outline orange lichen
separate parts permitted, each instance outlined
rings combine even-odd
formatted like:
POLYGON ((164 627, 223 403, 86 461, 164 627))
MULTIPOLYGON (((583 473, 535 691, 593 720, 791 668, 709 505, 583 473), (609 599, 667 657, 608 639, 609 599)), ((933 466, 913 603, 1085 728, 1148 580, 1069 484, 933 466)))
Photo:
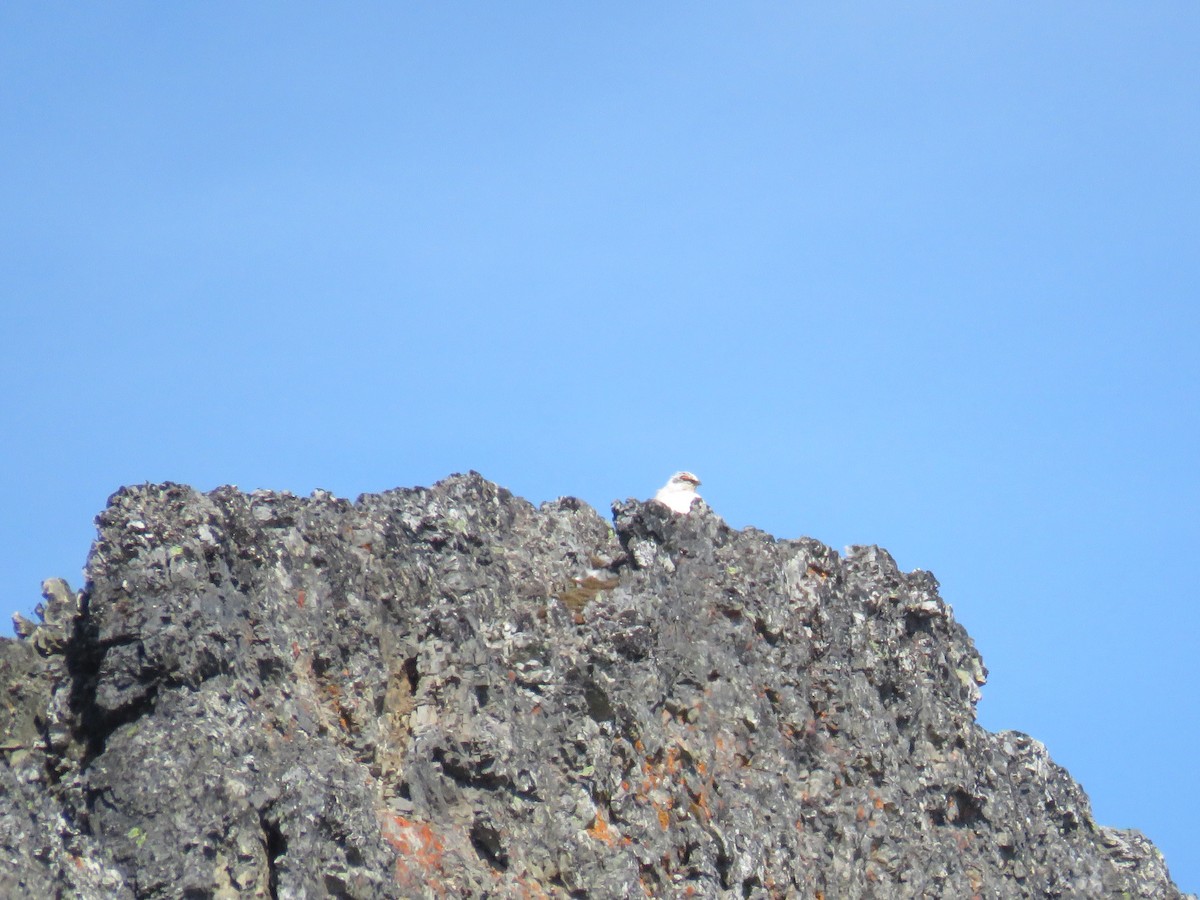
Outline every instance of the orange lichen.
POLYGON ((529 900, 548 900, 549 896, 544 887, 538 882, 518 875, 515 880, 518 891, 520 896, 529 900))
POLYGON ((680 762, 680 755, 678 747, 670 747, 667 751, 664 767, 667 774, 672 775, 678 773, 681 767, 680 762))
POLYGON ((610 846, 614 844, 616 837, 605 818, 602 811, 597 809, 593 825, 587 829, 587 833, 592 837, 610 846))
POLYGON ((385 817, 382 824, 383 837, 396 852, 395 879, 401 885, 427 884, 438 893, 443 893, 432 878, 445 872, 445 848, 443 842, 428 822, 410 820, 398 815, 385 817))

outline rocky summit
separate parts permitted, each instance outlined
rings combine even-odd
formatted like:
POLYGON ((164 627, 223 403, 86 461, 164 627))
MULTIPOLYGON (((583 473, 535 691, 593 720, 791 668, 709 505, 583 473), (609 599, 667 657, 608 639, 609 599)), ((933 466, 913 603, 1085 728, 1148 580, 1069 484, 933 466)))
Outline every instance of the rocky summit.
POLYGON ((534 506, 472 472, 434 485, 346 499, 159 484, 121 489, 101 515, 81 592, 50 579, 37 622, 18 620, 19 640, 1 640, 0 897, 91 898, 727 897, 734 898, 1181 898, 1156 847, 1138 833, 1097 825, 1083 791, 1035 739, 1017 732, 989 733, 974 721, 985 666, 928 572, 902 573, 884 549, 854 546, 843 556, 812 539, 779 540, 752 528, 734 531, 700 501, 684 516, 654 502, 615 503, 611 524, 575 498, 534 506))

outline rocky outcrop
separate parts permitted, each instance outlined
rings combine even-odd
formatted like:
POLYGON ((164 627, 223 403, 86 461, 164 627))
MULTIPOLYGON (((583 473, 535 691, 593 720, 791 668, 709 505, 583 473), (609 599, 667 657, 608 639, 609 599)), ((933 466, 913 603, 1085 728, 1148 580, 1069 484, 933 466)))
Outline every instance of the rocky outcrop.
POLYGON ((731 530, 701 502, 685 517, 654 503, 615 503, 613 525, 573 498, 535 507, 473 473, 434 486, 345 499, 220 489, 206 495, 173 483, 122 489, 104 510, 81 594, 49 581, 40 624, 20 623, 21 641, 0 641, 2 850, 13 865, 0 870, 0 895, 16 897, 661 897, 1179 897, 1158 851, 1138 833, 1098 826, 1082 791, 1036 740, 1015 732, 989 734, 973 717, 986 669, 927 572, 902 573, 883 549, 857 546, 843 556, 812 540, 780 541, 753 529, 731 530))

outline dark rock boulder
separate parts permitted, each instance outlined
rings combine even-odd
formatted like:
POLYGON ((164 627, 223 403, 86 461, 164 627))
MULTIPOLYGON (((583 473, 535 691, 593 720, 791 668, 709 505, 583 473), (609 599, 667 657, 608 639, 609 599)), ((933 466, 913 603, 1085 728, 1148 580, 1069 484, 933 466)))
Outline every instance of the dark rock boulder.
POLYGON ((779 541, 755 529, 732 531, 701 502, 685 517, 654 503, 616 503, 613 528, 585 504, 567 498, 536 508, 473 473, 424 488, 363 496, 353 504, 319 491, 308 498, 222 488, 206 495, 173 483, 122 489, 103 512, 81 595, 48 581, 41 625, 19 622, 20 641, 1 641, 0 844, 13 865, 0 873, 0 897, 825 897, 1180 897, 1157 850, 1139 834, 1096 825, 1084 793, 1032 737, 980 729, 973 714, 986 669, 927 572, 903 573, 879 547, 857 547, 844 557, 813 540, 779 541))

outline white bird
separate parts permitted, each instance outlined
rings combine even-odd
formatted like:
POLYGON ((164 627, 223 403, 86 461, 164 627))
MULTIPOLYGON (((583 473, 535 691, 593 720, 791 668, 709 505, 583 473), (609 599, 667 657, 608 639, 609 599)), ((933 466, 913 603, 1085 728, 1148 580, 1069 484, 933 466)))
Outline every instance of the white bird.
POLYGON ((654 499, 664 504, 677 513, 686 514, 690 511, 692 505, 699 496, 696 491, 696 487, 701 484, 700 479, 692 473, 685 471, 681 471, 674 474, 664 486, 656 492, 654 499))

